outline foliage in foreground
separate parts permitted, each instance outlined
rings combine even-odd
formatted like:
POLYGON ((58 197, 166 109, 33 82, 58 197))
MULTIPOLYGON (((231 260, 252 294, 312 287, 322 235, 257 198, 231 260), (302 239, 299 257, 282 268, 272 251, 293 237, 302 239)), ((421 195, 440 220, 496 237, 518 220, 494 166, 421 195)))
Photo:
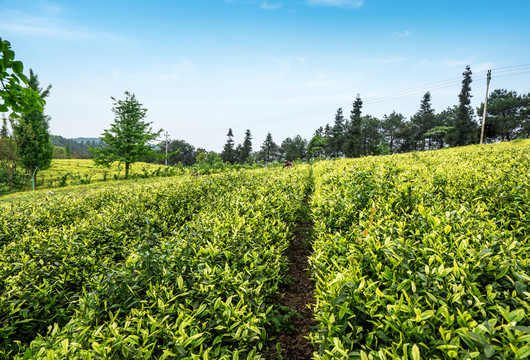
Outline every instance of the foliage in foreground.
POLYGON ((34 359, 50 357, 107 358, 260 358, 259 351, 268 337, 265 327, 271 320, 273 308, 266 298, 276 291, 287 266, 283 253, 288 245, 292 227, 308 184, 308 168, 265 170, 196 178, 170 179, 150 184, 111 190, 100 190, 81 198, 73 196, 56 197, 50 196, 37 203, 1 204, 4 215, 0 228, 0 276, 3 285, 0 307, 0 358, 25 358, 34 359))
POLYGON ((521 359, 530 357, 530 238, 530 142, 523 141, 491 146, 478 146, 440 151, 332 162, 321 162, 314 166, 315 188, 312 205, 316 237, 311 261, 313 274, 316 280, 316 317, 320 324, 318 332, 313 333, 313 341, 320 348, 315 359, 468 359, 472 358, 521 359))

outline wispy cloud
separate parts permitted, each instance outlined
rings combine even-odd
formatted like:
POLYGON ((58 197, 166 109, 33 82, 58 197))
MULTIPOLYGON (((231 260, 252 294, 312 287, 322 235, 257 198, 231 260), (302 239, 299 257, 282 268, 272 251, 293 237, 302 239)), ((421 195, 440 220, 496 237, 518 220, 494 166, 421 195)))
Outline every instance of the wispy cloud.
POLYGON ((275 4, 270 4, 266 1, 264 1, 260 6, 261 9, 272 10, 278 9, 282 7, 282 3, 280 2, 279 2, 275 4))
POLYGON ((308 4, 312 6, 319 6, 336 7, 344 9, 355 9, 359 8, 363 5, 364 1, 365 0, 307 0, 307 4, 308 4))
POLYGON ((38 38, 48 38, 69 40, 73 41, 91 39, 99 39, 103 38, 112 40, 123 41, 127 40, 120 36, 99 30, 90 29, 81 27, 70 21, 63 19, 57 16, 61 10, 57 7, 48 7, 43 9, 41 14, 31 14, 26 12, 15 10, 5 10, 0 16, 0 31, 5 32, 11 32, 24 35, 27 35, 38 38))
POLYGON ((410 33, 409 32, 408 30, 405 30, 401 32, 394 32, 393 35, 394 37, 403 38, 408 37, 410 33))

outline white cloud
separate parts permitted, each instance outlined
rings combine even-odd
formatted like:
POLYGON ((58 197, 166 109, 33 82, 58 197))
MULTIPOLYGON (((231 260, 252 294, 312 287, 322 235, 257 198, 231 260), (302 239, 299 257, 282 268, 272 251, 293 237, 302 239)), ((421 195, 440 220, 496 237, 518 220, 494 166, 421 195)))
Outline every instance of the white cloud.
POLYGON ((397 37, 401 38, 408 37, 409 35, 409 31, 407 30, 402 31, 404 32, 396 32, 392 35, 395 37, 397 37))
POLYGON ((364 1, 365 0, 307 0, 307 3, 312 6, 321 6, 336 7, 346 9, 355 9, 359 8, 363 5, 364 1))
POLYGON ((11 32, 35 37, 59 39, 71 40, 92 39, 108 39, 120 41, 126 40, 122 37, 102 31, 84 28, 80 27, 73 23, 55 16, 60 10, 59 8, 52 8, 48 7, 42 12, 47 15, 35 15, 20 11, 8 10, 4 11, 0 16, 0 31, 11 32))
POLYGON ((261 9, 272 10, 278 9, 282 7, 282 3, 280 2, 279 2, 275 4, 270 4, 266 1, 264 1, 260 6, 261 9))

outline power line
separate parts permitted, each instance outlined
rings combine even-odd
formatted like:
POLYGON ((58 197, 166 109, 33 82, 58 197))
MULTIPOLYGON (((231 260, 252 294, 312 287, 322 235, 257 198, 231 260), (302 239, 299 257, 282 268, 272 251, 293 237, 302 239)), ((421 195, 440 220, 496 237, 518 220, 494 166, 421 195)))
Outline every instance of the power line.
MULTIPOLYGON (((182 134, 191 134, 224 129, 228 127, 234 127, 267 123, 272 123, 298 119, 327 113, 331 110, 335 110, 344 107, 345 103, 338 104, 333 104, 316 107, 301 111, 287 113, 262 117, 244 121, 221 124, 213 126, 197 128, 193 128, 178 130, 182 134)), ((400 90, 367 97, 363 98, 363 104, 368 105, 415 95, 420 95, 427 91, 431 92, 460 85, 461 83, 461 77, 455 78, 429 83, 415 87, 400 90)), ((496 77, 506 77, 530 73, 530 64, 520 64, 506 67, 492 68, 496 77)), ((481 80, 486 79, 487 74, 487 70, 485 70, 474 73, 474 80, 481 80)))

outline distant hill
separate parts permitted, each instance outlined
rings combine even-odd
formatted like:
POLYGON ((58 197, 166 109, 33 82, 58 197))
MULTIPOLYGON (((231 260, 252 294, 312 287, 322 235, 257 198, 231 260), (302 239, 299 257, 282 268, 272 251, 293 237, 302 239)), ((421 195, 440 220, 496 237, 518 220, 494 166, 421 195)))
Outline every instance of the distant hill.
POLYGON ((92 154, 88 150, 88 146, 97 146, 102 141, 98 138, 85 138, 81 137, 72 139, 65 138, 61 136, 57 135, 49 135, 53 146, 65 147, 67 143, 70 147, 72 158, 87 159, 92 158, 92 154))

